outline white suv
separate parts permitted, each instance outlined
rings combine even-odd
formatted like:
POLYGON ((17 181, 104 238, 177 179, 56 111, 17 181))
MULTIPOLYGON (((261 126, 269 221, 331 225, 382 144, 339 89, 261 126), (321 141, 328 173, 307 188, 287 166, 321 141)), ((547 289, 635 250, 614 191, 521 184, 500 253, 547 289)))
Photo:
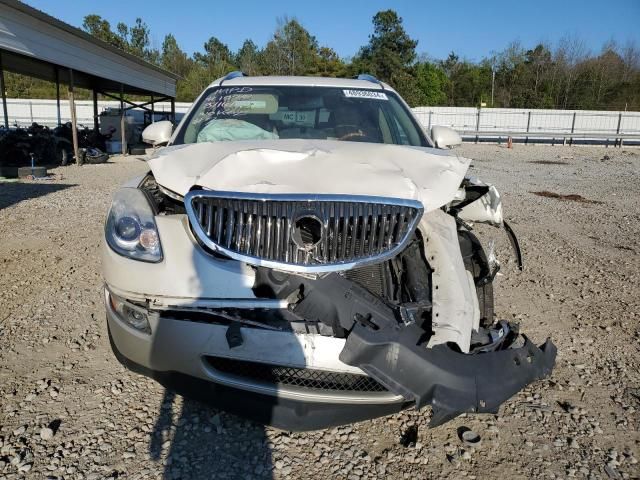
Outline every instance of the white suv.
POLYGON ((248 77, 236 71, 208 86, 175 130, 169 122, 154 123, 143 132, 144 140, 159 147, 148 161, 150 173, 129 183, 116 193, 106 221, 103 254, 106 312, 112 347, 118 359, 132 370, 151 376, 168 387, 204 399, 221 408, 288 430, 316 429, 385 415, 410 407, 433 406, 432 425, 438 425, 464 412, 495 412, 499 405, 527 384, 552 372, 556 349, 550 341, 538 348, 506 321, 494 322, 492 281, 500 265, 490 261, 469 226, 478 221, 506 229, 520 261, 516 238, 503 220, 500 196, 494 187, 465 177, 470 161, 446 150, 461 141, 459 135, 445 127, 433 127, 429 139, 396 91, 366 74, 354 79, 295 77, 248 77))

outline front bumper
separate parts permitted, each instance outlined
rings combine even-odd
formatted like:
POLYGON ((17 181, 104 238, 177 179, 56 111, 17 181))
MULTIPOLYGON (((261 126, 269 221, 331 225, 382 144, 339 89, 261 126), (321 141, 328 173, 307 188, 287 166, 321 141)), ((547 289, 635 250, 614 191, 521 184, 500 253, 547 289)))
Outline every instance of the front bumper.
POLYGON ((337 358, 344 345, 344 340, 312 335, 308 336, 250 328, 241 328, 244 341, 242 346, 230 349, 225 338, 226 326, 168 318, 155 315, 150 318, 151 334, 140 332, 126 324, 113 309, 109 300, 110 293, 105 291, 106 314, 111 346, 117 359, 130 370, 153 378, 166 387, 241 416, 288 431, 304 431, 351 423, 395 413, 412 405, 402 397, 389 392, 371 392, 327 391, 269 384, 227 374, 216 370, 206 360, 207 356, 257 361, 293 367, 306 367, 345 374, 363 375, 362 370, 343 364, 337 358))
POLYGON ((289 431, 302 431, 315 430, 367 420, 396 413, 411 406, 410 402, 376 404, 353 404, 300 401, 252 392, 219 384, 176 371, 159 371, 150 369, 132 361, 120 352, 109 330, 109 336, 112 349, 119 362, 131 371, 152 378, 168 389, 175 391, 184 396, 198 400, 208 405, 242 417, 248 418, 262 424, 289 431))
POLYGON ((324 428, 384 416, 413 406, 422 407, 427 403, 433 406, 432 426, 439 425, 464 412, 497 412, 498 406, 528 384, 550 374, 556 355, 556 348, 549 340, 539 349, 527 339, 522 347, 473 355, 458 353, 443 344, 429 349, 416 345, 417 331, 411 331, 415 325, 372 331, 357 323, 347 340, 313 335, 310 340, 304 335, 242 327, 243 343, 232 350, 225 337, 227 326, 161 317, 157 314, 151 318, 151 334, 143 333, 126 324, 112 308, 107 290, 105 296, 109 336, 114 354, 127 368, 155 379, 165 386, 223 409, 281 429, 296 431, 324 428), (228 375, 211 367, 206 359, 211 356, 361 375, 365 372, 389 390, 384 392, 360 392, 326 391, 265 384, 228 375))

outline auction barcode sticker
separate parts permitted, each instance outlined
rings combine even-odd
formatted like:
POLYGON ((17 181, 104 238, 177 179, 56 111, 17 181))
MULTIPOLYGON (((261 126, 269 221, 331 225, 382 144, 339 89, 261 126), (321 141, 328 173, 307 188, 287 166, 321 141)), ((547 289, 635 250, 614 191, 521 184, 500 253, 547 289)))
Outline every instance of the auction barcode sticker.
POLYGON ((352 98, 366 98, 378 100, 389 100, 385 93, 377 91, 365 90, 343 90, 344 96, 352 98))

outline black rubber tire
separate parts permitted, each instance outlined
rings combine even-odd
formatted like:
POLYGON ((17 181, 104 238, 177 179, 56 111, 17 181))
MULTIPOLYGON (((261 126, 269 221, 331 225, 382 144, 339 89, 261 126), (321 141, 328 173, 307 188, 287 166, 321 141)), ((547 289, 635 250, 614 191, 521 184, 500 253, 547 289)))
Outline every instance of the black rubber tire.
POLYGON ((71 156, 67 149, 63 147, 58 147, 57 150, 56 155, 56 159, 61 166, 65 166, 68 165, 70 156, 71 156))
MULTIPOLYGON (((491 281, 480 286, 476 285, 476 291, 478 299, 480 315, 480 326, 487 327, 493 324, 494 310, 494 302, 493 285, 491 281)), ((478 262, 476 256, 470 258, 469 264, 464 266, 473 276, 475 282, 482 276, 482 268, 478 262)), ((484 251, 481 251, 482 255, 485 256, 484 251)))
POLYGON ((494 314, 494 298, 492 281, 478 286, 478 281, 490 274, 490 267, 484 250, 480 242, 476 236, 467 230, 460 230, 459 235, 461 249, 466 270, 471 273, 476 284, 476 291, 478 299, 480 315, 480 326, 486 327, 493 324, 494 314))
POLYGON ((105 153, 102 153, 98 155, 86 155, 85 159, 85 163, 90 164, 97 164, 104 163, 108 160, 109 156, 109 155, 105 153))

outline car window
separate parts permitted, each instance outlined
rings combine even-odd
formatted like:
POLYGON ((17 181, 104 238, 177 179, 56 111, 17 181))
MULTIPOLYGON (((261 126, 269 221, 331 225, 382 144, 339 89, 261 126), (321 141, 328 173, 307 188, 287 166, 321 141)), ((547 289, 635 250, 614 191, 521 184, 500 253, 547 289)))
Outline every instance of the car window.
POLYGON ((177 134, 174 144, 246 140, 309 139, 320 139, 421 146, 429 146, 418 125, 396 94, 387 90, 347 89, 332 87, 298 87, 292 86, 270 87, 220 87, 212 89, 202 96, 177 134))

